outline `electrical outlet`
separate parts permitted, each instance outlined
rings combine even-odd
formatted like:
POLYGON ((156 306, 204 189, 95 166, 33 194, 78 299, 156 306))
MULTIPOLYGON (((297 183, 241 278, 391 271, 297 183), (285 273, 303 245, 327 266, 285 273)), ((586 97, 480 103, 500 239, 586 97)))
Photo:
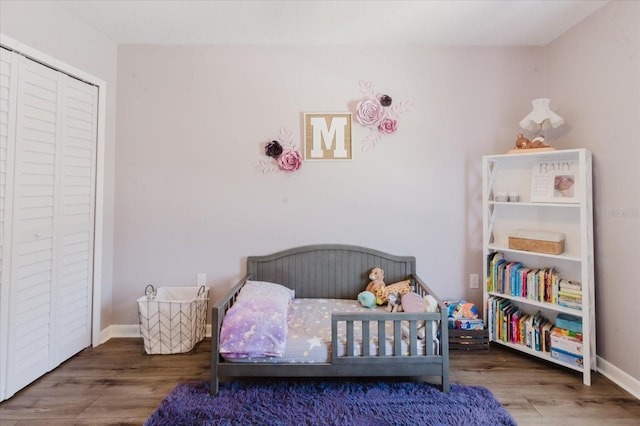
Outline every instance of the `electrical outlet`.
POLYGON ((478 289, 479 287, 479 275, 477 274, 470 274, 470 288, 473 289, 478 289))
POLYGON ((206 273, 197 273, 196 278, 197 287, 206 285, 206 273))

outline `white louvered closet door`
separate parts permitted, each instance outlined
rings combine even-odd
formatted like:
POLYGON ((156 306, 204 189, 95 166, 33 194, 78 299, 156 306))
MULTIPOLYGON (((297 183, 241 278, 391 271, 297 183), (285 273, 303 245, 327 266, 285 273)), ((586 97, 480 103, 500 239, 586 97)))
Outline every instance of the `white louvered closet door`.
POLYGON ((12 183, 12 172, 9 168, 13 163, 6 160, 10 157, 13 158, 12 144, 9 144, 9 139, 14 139, 15 125, 15 108, 9 108, 10 100, 10 93, 15 92, 15 71, 11 72, 16 66, 13 55, 6 49, 0 47, 0 348, 0 400, 5 400, 5 394, 7 363, 8 310, 9 303, 10 239, 11 207, 10 203, 12 183))
POLYGON ((59 364, 81 350, 89 346, 91 341, 94 231, 96 150, 97 126, 98 92, 96 87, 63 74, 63 86, 62 135, 60 155, 61 162, 58 185, 59 197, 57 216, 57 244, 59 251, 57 258, 56 312, 55 365, 59 364))
POLYGON ((5 399, 90 344, 91 340, 91 317, 95 180, 95 161, 97 114, 97 88, 13 53, 10 80, 14 82, 16 90, 9 90, 9 110, 15 107, 15 124, 9 119, 8 156, 7 200, 5 213, 8 246, 3 249, 9 268, 3 268, 2 294, 8 298, 1 306, 8 309, 6 344, 5 399), (11 136, 13 125, 15 129, 14 143, 11 136), (10 156, 13 144, 14 157, 10 156))

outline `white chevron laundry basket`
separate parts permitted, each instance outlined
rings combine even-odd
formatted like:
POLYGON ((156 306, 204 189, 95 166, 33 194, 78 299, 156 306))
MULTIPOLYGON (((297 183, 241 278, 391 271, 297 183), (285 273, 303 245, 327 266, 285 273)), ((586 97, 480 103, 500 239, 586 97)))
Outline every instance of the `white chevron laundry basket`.
POLYGON ((190 352, 205 336, 206 316, 208 301, 208 288, 204 286, 198 287, 161 287, 156 290, 152 286, 148 285, 143 296, 137 300, 141 336, 144 342, 144 349, 147 354, 170 354, 190 352))

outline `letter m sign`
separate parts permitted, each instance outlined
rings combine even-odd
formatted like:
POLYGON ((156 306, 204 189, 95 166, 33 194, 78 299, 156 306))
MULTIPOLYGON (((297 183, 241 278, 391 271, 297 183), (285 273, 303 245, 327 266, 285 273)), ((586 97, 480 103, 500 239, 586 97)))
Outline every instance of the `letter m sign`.
POLYGON ((304 150, 305 160, 352 160, 351 126, 352 122, 351 117, 351 113, 305 113, 305 139, 304 150))

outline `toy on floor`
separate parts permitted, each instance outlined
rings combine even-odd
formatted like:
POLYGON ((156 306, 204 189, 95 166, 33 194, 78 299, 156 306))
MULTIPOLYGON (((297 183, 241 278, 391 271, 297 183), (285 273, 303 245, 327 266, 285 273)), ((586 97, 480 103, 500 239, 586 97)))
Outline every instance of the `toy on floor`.
POLYGON ((457 318, 478 319, 478 312, 477 307, 473 303, 465 301, 459 301, 453 305, 453 307, 449 304, 448 316, 453 318, 457 318))
POLYGON ((469 329, 480 330, 484 329, 484 321, 480 319, 477 307, 472 303, 465 300, 459 301, 445 301, 444 304, 447 308, 448 314, 448 327, 451 329, 469 329))

